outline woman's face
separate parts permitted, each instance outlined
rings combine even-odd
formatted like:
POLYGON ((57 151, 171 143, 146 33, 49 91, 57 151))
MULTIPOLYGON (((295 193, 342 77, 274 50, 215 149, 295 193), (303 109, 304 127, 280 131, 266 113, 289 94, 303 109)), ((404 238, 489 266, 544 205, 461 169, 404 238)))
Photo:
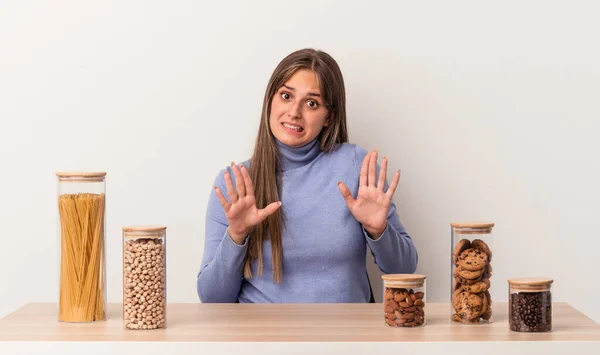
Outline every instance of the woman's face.
POLYGON ((272 99, 269 121, 271 131, 277 140, 290 147, 300 147, 310 142, 317 137, 323 128, 328 126, 328 110, 325 106, 316 75, 310 70, 297 70, 276 92, 272 99))

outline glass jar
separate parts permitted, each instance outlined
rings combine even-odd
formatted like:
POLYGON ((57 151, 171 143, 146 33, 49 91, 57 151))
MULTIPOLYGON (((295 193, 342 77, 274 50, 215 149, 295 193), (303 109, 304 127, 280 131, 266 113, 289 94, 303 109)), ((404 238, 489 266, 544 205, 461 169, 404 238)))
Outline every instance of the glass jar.
POLYGON ((425 325, 425 311, 426 293, 425 276, 417 274, 382 274, 383 289, 384 324, 391 327, 416 327, 425 325))
POLYGON ((550 332, 552 329, 552 304, 551 289, 552 279, 544 278, 518 278, 518 279, 508 279, 509 289, 509 324, 510 330, 518 332, 550 332))
POLYGON ((58 172, 58 203, 60 248, 59 291, 59 306, 58 319, 62 322, 92 322, 106 319, 106 277, 105 254, 105 180, 106 172, 58 172))
POLYGON ((493 322, 492 301, 490 292, 492 272, 492 257, 493 239, 492 230, 494 223, 456 223, 451 223, 451 238, 452 242, 451 249, 451 289, 452 321, 463 324, 484 324, 493 322))
POLYGON ((165 328, 167 319, 166 310, 166 227, 160 226, 140 226, 138 227, 123 227, 123 309, 124 325, 126 329, 144 330, 165 328))

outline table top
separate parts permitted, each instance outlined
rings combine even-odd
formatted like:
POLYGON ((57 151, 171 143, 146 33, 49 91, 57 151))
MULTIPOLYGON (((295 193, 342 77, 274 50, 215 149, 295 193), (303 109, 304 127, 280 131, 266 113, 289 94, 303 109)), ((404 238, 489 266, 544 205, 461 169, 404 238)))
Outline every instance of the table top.
POLYGON ((64 323, 57 320, 57 304, 47 303, 30 303, 0 320, 0 342, 21 341, 29 342, 50 341, 143 342, 390 342, 433 342, 496 341, 504 342, 523 341, 586 341, 600 342, 600 325, 566 303, 553 303, 553 331, 548 333, 518 333, 509 330, 507 315, 508 303, 497 303, 493 305, 494 323, 484 325, 467 325, 452 323, 450 317, 450 303, 428 303, 425 310, 426 326, 416 328, 391 328, 384 325, 383 307, 381 303, 371 304, 214 304, 188 303, 167 305, 167 328, 154 330, 129 330, 124 328, 121 303, 110 303, 107 307, 108 320, 90 323, 64 323))

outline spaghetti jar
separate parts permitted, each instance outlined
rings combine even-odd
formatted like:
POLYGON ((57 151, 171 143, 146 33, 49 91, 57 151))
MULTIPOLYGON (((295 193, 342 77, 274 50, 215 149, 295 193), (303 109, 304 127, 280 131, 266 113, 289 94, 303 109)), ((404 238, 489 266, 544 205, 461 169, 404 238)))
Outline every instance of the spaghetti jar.
POLYGON ((552 329, 552 300, 551 289, 552 279, 544 278, 518 278, 518 279, 508 279, 509 289, 509 324, 510 330, 518 332, 550 332, 552 329))
POLYGON ((60 249, 59 290, 59 306, 58 319, 62 322, 92 322, 106 319, 106 276, 105 253, 105 180, 106 172, 58 172, 58 200, 60 249))
POLYGON ((383 290, 384 324, 391 327, 417 327, 425 325, 425 300, 426 302, 425 292, 426 288, 425 283, 426 276, 417 274, 382 274, 383 284, 383 290))
POLYGON ((166 226, 140 226, 138 227, 123 227, 123 312, 125 328, 139 330, 166 328, 166 226))
POLYGON ((452 321, 464 324, 493 323, 492 300, 490 293, 492 272, 492 256, 493 240, 492 229, 495 223, 451 223, 451 288, 452 321))

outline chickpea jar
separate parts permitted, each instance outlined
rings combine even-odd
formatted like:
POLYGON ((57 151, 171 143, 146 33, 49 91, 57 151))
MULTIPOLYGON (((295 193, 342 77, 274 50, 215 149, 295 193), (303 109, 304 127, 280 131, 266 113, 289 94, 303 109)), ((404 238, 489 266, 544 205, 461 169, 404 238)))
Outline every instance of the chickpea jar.
POLYGON ((384 324, 391 327, 417 327, 425 325, 425 282, 426 276, 417 274, 387 274, 382 275, 383 283, 383 290, 384 324))
POLYGON ((145 330, 165 328, 167 319, 166 310, 166 227, 158 226, 142 226, 138 227, 123 227, 123 312, 125 329, 145 330))
POLYGON ((107 297, 106 282, 105 241, 105 172, 57 172, 58 186, 58 201, 60 252, 60 267, 59 300, 58 321, 63 322, 92 322, 106 320, 106 301, 107 297))
POLYGON ((494 223, 451 223, 451 236, 452 240, 451 249, 451 318, 453 322, 464 324, 487 324, 493 322, 492 301, 490 291, 492 284, 492 243, 493 239, 492 230, 494 223))
POLYGON ((518 332, 550 332, 552 329, 552 304, 551 289, 552 279, 544 278, 518 278, 508 280, 509 288, 509 324, 510 330, 518 332))

